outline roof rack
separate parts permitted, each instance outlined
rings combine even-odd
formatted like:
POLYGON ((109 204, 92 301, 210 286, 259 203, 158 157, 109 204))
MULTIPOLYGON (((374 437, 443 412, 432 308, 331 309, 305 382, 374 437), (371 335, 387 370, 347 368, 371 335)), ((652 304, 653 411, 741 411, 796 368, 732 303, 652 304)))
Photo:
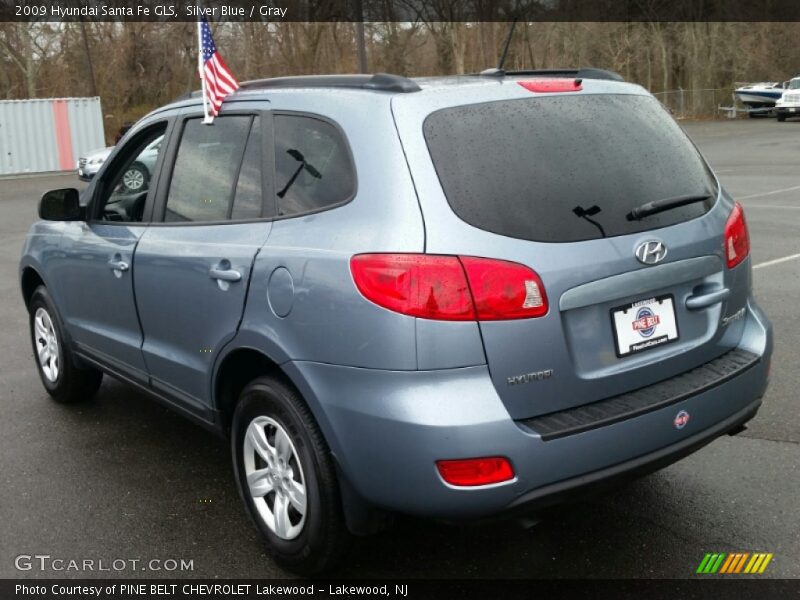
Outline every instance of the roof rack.
POLYGON ((609 70, 593 68, 565 69, 549 69, 506 71, 495 68, 491 68, 480 72, 480 76, 498 77, 511 76, 520 76, 533 75, 549 77, 559 77, 581 79, 595 79, 619 81, 624 81, 623 77, 617 73, 609 70))
POLYGON ((263 79, 244 82, 240 84, 240 89, 269 89, 319 87, 346 88, 405 93, 411 93, 420 91, 420 87, 411 79, 401 76, 383 73, 375 74, 329 75, 294 76, 263 79))

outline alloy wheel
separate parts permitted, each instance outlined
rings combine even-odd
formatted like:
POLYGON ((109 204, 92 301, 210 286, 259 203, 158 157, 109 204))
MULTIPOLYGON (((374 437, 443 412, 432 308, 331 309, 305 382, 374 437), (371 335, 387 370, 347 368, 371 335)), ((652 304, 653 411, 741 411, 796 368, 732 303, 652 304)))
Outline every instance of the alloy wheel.
POLYGON ((306 520, 307 508, 306 483, 299 456, 289 435, 282 425, 270 417, 260 416, 252 420, 247 429, 244 441, 243 461, 248 491, 259 514, 269 529, 278 537, 285 540, 294 539, 301 533, 306 520))

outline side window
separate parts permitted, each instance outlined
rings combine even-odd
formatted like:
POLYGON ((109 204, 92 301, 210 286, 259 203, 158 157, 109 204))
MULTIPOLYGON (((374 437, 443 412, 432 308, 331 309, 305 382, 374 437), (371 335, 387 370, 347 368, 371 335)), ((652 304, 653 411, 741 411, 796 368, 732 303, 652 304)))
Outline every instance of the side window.
POLYGON ((276 115, 274 120, 275 132, 275 186, 279 215, 290 215, 317 210, 346 201, 351 197, 355 190, 355 175, 346 143, 339 131, 331 124, 318 119, 302 116, 276 115))
POLYGON ((167 124, 162 124, 130 140, 122 150, 103 178, 109 184, 102 187, 101 206, 96 214, 101 220, 121 222, 142 222, 145 204, 157 160, 162 148, 162 144, 167 124))
POLYGON ((238 220, 259 218, 261 214, 263 201, 262 194, 262 137, 260 117, 256 117, 253 121, 252 127, 248 138, 243 160, 238 179, 231 215, 231 219, 238 220))
POLYGON ((199 118, 186 121, 175 161, 167 199, 164 218, 165 222, 218 221, 227 219, 237 177, 252 119, 250 116, 228 116, 215 119, 214 125, 204 125, 199 118))

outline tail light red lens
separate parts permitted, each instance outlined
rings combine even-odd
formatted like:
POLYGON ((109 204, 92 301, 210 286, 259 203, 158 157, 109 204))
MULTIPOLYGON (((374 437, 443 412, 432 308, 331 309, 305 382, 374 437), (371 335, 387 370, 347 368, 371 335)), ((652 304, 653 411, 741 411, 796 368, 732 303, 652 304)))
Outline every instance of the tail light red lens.
POLYGON ((474 308, 462 266, 457 257, 415 254, 365 254, 351 257, 351 271, 357 287, 366 298, 378 305, 393 311, 415 317, 456 321, 475 320, 474 308))
POLYGON ((738 265, 748 256, 750 249, 749 235, 743 209, 741 205, 737 202, 726 223, 724 239, 724 250, 728 268, 732 268, 738 265))
POLYGON ((455 321, 504 320, 539 317, 547 313, 548 305, 544 287, 538 275, 531 269, 518 263, 482 258, 419 254, 364 254, 351 257, 351 271, 357 288, 369 300, 380 306, 399 313, 420 318, 455 321))
POLYGON ((539 276, 530 268, 517 263, 482 258, 460 257, 466 271, 479 320, 486 321, 530 318, 543 316, 548 312, 548 305, 545 289, 539 276))
POLYGON ((515 476, 511 463, 506 457, 487 457, 458 460, 442 460, 435 462, 441 478, 450 485, 466 487, 486 485, 512 480, 515 476))

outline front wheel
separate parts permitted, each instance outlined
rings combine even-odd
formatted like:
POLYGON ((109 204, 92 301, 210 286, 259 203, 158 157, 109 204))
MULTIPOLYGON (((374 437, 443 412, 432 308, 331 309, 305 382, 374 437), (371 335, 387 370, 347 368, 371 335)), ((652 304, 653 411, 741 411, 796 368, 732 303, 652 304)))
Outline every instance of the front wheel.
POLYGON ((330 452, 311 413, 297 392, 278 377, 262 377, 253 381, 243 390, 235 411, 232 426, 232 453, 237 485, 248 512, 269 552, 279 564, 296 573, 310 575, 329 570, 342 555, 349 539, 343 515, 335 469, 330 452))
POLYGON ((53 302, 45 286, 40 286, 34 292, 29 305, 31 338, 40 378, 47 392, 57 401, 63 403, 74 403, 90 399, 98 389, 102 380, 102 372, 92 369, 84 369, 76 367, 66 343, 63 329, 53 302))

